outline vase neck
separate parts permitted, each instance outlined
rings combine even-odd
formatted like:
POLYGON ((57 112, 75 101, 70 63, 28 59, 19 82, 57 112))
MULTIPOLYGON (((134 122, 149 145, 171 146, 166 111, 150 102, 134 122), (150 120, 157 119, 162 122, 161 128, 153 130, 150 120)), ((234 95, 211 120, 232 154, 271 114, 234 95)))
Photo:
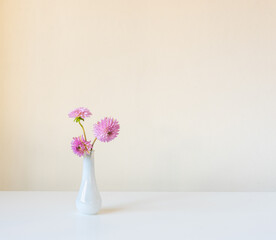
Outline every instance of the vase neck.
POLYGON ((94 177, 94 151, 92 151, 90 155, 86 154, 85 156, 84 154, 83 161, 83 167, 82 176, 83 178, 87 178, 94 177))

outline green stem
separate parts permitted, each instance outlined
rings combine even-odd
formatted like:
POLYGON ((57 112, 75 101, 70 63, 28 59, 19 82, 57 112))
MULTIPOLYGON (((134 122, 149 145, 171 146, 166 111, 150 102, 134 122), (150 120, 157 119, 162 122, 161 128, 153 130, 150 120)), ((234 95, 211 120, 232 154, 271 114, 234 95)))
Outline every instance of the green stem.
POLYGON ((96 142, 97 138, 95 138, 92 144, 91 149, 92 151, 94 143, 96 142))
POLYGON ((85 131, 83 126, 79 121, 79 123, 83 130, 85 141, 87 141, 85 131))

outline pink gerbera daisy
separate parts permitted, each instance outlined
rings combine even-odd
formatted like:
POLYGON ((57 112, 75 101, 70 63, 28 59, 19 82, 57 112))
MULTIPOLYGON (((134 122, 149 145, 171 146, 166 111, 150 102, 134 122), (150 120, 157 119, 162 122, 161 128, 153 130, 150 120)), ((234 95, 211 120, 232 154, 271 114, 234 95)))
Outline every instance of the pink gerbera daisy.
POLYGON ((73 139, 71 143, 71 146, 74 153, 80 157, 84 155, 84 153, 89 154, 90 152, 91 146, 92 148, 90 141, 86 141, 83 136, 78 136, 80 137, 73 137, 73 139))
POLYGON ((68 114, 69 117, 71 118, 75 118, 79 117, 83 119, 86 117, 90 117, 92 115, 90 111, 86 108, 81 107, 79 108, 78 108, 68 114))
POLYGON ((94 134, 97 139, 103 142, 108 142, 116 138, 119 133, 120 126, 117 120, 112 118, 109 118, 105 117, 105 118, 98 122, 94 125, 94 134))

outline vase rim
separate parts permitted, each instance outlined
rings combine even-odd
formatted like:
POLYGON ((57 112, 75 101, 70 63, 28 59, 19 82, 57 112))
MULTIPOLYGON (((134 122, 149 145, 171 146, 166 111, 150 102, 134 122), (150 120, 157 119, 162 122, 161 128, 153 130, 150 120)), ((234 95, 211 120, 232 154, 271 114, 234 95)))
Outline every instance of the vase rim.
POLYGON ((93 150, 88 154, 86 153, 82 156, 86 157, 85 156, 91 157, 92 155, 93 153, 94 155, 95 150, 93 150))

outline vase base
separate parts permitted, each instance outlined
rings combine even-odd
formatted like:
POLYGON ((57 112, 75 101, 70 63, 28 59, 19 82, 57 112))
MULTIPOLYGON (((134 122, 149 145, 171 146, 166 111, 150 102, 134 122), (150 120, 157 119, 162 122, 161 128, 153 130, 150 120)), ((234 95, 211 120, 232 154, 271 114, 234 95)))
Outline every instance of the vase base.
POLYGON ((101 205, 100 203, 96 204, 88 204, 80 202, 77 201, 76 203, 76 207, 79 212, 86 215, 93 215, 97 214, 100 210, 101 209, 101 205))

